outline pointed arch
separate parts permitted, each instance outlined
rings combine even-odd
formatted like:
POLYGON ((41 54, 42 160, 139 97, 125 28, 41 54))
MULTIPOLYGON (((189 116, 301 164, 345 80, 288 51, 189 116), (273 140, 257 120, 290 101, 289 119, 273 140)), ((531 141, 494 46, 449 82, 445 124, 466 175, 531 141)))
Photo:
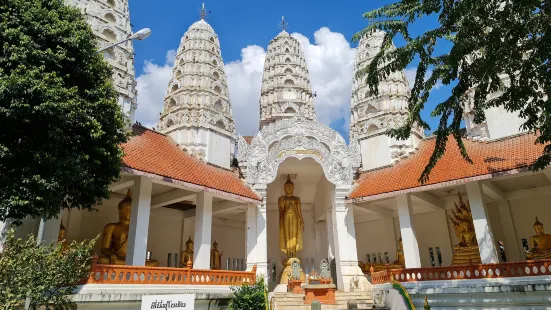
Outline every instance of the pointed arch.
POLYGON ((379 128, 378 126, 374 124, 369 124, 367 128, 367 132, 368 134, 376 132, 380 129, 379 128))
POLYGON ((222 100, 217 100, 214 104, 214 110, 218 111, 222 111, 223 107, 221 101, 222 100))
POLYGON ((174 84, 173 86, 172 84, 171 91, 172 92, 174 92, 178 90, 179 88, 178 84, 174 84))
POLYGON ((112 42, 116 42, 117 38, 116 33, 112 30, 107 28, 102 31, 102 35, 109 41, 112 42))
POLYGON ((116 5, 114 0, 107 0, 106 2, 109 7, 114 8, 116 5))
POLYGON ((222 90, 220 86, 216 85, 213 89, 216 94, 220 95, 222 94, 222 90))
POLYGON ((220 78, 220 74, 219 73, 215 71, 213 74, 213 78, 216 80, 219 80, 220 78))
POLYGON ((107 20, 107 21, 112 23, 116 23, 116 19, 115 15, 109 12, 104 15, 104 19, 107 20))
POLYGON ((290 68, 286 68, 284 71, 285 74, 293 74, 293 70, 290 68))
POLYGON ((285 63, 291 63, 292 62, 290 57, 288 57, 285 59, 285 63))
POLYGON ((175 106, 176 106, 177 103, 176 102, 174 98, 171 98, 168 103, 168 107, 171 108, 175 106))
POLYGON ((289 48, 286 48, 285 51, 285 53, 290 53, 290 52, 289 48))
POLYGON ((295 85, 295 82, 291 79, 287 79, 284 81, 284 85, 295 85))
POLYGON ((291 107, 289 107, 285 109, 284 113, 296 113, 296 111, 291 107))

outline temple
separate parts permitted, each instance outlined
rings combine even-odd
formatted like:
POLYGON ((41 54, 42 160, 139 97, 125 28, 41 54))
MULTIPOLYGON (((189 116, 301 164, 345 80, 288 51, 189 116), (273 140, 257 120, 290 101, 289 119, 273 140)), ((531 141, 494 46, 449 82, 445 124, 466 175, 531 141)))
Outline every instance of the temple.
MULTIPOLYGON (((434 149, 435 139, 415 126, 409 139, 401 141, 387 136, 387 129, 401 125, 406 117, 410 87, 403 71, 394 73, 381 83, 378 97, 371 93, 362 78, 354 74, 349 144, 338 132, 317 121, 308 65, 299 42, 284 28, 268 43, 259 101, 260 109, 259 132, 247 138, 236 134, 219 39, 213 28, 201 17, 182 36, 156 131, 134 124, 132 137, 123 147, 125 153, 119 181, 110 185, 111 198, 96 207, 98 212, 63 210, 57 218, 46 221, 43 242, 57 242, 61 225, 66 241, 90 239, 102 234, 94 252, 99 259, 73 299, 89 309, 140 309, 141 297, 148 295, 196 293, 196 309, 225 309, 231 294, 230 286, 253 281, 262 276, 268 288, 272 309, 299 309, 317 299, 330 306, 354 299, 365 308, 373 306, 401 309, 400 296, 392 290, 392 282, 400 282, 409 293, 415 306, 423 308, 425 296, 433 309, 540 309, 551 304, 551 237, 543 231, 546 224, 551 230, 551 167, 535 173, 529 169, 545 147, 534 143, 536 135, 519 129, 523 119, 500 108, 488 108, 484 124, 473 124, 468 99, 464 116, 466 128, 463 140, 473 163, 465 162, 452 138, 426 184, 417 181, 434 149)), ((109 33, 129 31, 127 1, 76 1, 86 11, 101 43, 109 33), (109 13, 117 22, 96 26, 96 18, 110 20, 109 13)), ((367 65, 381 48, 384 33, 375 31, 358 42, 355 71, 367 65)), ((129 82, 120 97, 134 105, 134 91, 131 42, 111 52, 124 58, 129 82)), ((27 219, 17 232, 19 237, 38 232, 39 220, 27 219)))

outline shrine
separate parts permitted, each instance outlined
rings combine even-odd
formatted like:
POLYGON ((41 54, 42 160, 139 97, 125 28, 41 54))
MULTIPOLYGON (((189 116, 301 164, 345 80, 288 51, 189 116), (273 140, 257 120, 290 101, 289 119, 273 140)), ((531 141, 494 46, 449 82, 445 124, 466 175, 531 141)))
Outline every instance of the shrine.
MULTIPOLYGON (((355 300, 363 306, 386 306, 395 310, 400 297, 391 288, 396 281, 409 291, 414 305, 422 308, 426 298, 434 309, 457 309, 469 302, 470 308, 517 309, 524 303, 540 307, 551 305, 551 235, 545 233, 543 224, 551 226, 551 167, 535 173, 530 168, 543 151, 543 146, 534 144, 536 134, 521 131, 522 118, 501 108, 487 108, 485 123, 475 125, 468 97, 465 103, 465 130, 462 138, 473 163, 467 163, 452 140, 425 184, 418 181, 436 142, 415 124, 410 138, 402 141, 389 136, 386 131, 406 122, 410 86, 404 72, 395 72, 381 83, 378 97, 373 94, 357 74, 351 92, 350 141, 316 119, 315 101, 306 60, 299 41, 285 27, 268 43, 259 101, 259 131, 253 136, 242 136, 236 133, 228 84, 218 35, 203 17, 182 34, 157 126, 153 130, 134 123, 130 140, 122 146, 125 152, 119 180, 108 186, 112 196, 97 206, 97 212, 66 210, 44 224, 44 241, 57 242, 83 241, 101 235, 95 248, 93 269, 73 297, 76 302, 91 309, 125 307, 136 310, 143 295, 194 293, 199 304, 223 310, 232 294, 230 287, 264 279, 273 309, 285 309, 281 300, 294 301, 303 307, 317 300, 326 305, 341 305, 343 300, 355 300)), ((359 70, 371 62, 383 44, 383 32, 374 32, 364 37, 357 46, 355 70, 359 70)), ((117 10, 98 0, 71 1, 94 17, 115 10, 128 19, 127 1, 117 0, 117 10)), ((129 34, 125 26, 92 20, 100 45, 108 45, 102 29, 113 29, 120 37, 129 34)), ((37 234, 39 221, 27 218, 16 235, 37 234)), ((135 109, 134 87, 121 91, 121 99, 135 109)), ((133 57, 131 45, 120 47, 123 57, 133 57)), ((133 78, 133 69, 124 71, 124 78, 133 78)))

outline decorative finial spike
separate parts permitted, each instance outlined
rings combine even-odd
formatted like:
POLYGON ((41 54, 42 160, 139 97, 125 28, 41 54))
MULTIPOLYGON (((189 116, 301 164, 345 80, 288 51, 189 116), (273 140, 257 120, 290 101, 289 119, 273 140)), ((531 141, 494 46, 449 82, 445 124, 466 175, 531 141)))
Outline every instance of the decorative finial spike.
POLYGON ((288 29, 289 24, 284 20, 284 16, 282 16, 282 19, 280 25, 279 23, 279 27, 283 30, 281 31, 286 31, 287 27, 288 29))
POLYGON ((206 20, 207 16, 210 14, 210 11, 207 11, 204 3, 202 3, 202 6, 200 10, 200 17, 202 20, 206 20))

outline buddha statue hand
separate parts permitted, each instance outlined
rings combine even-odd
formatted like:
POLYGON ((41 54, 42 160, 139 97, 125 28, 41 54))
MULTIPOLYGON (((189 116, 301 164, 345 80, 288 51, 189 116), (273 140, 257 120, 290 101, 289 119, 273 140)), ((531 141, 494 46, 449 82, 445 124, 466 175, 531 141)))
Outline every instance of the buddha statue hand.
POLYGON ((110 263, 113 264, 117 264, 118 260, 119 260, 117 255, 116 254, 112 254, 108 257, 110 257, 110 263))

